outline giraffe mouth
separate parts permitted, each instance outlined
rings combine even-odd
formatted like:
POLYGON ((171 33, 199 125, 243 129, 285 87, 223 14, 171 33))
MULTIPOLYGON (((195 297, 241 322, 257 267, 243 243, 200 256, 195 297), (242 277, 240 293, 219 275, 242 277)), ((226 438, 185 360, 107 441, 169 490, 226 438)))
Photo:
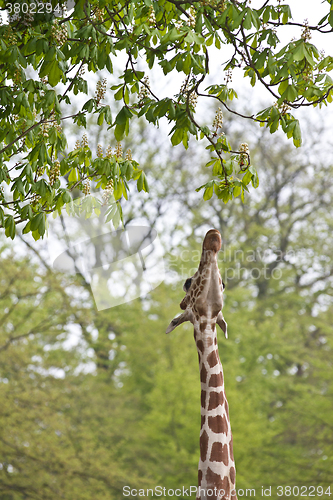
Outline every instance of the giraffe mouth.
POLYGON ((217 253, 221 248, 222 243, 221 236, 219 231, 215 229, 213 229, 208 231, 204 239, 203 244, 203 249, 205 250, 209 250, 213 251, 217 253))

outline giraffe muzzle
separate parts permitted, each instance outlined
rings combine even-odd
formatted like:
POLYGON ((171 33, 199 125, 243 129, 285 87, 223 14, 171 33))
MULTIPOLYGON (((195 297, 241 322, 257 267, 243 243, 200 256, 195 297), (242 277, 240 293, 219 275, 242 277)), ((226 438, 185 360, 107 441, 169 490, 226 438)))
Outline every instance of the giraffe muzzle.
POLYGON ((203 242, 203 249, 206 250, 210 250, 216 253, 221 249, 222 242, 221 237, 221 236, 218 230, 214 229, 213 229, 209 231, 208 231, 203 242))

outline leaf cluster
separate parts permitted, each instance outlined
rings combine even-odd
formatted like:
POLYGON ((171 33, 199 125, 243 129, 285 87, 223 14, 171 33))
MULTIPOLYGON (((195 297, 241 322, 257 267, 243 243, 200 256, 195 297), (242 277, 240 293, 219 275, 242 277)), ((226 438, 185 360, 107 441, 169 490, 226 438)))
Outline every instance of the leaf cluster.
MULTIPOLYGON (((9 186, 0 192, 0 223, 8 237, 14 238, 17 224, 24 223, 25 232, 33 231, 35 239, 44 235, 46 214, 58 209, 69 200, 70 190, 94 179, 103 190, 106 178, 115 182, 117 197, 121 194, 126 198, 128 191, 127 180, 138 180, 138 189, 149 189, 144 174, 138 171, 137 164, 129 162, 125 175, 117 176, 117 169, 112 162, 93 160, 88 151, 77 153, 67 150, 67 143, 62 124, 67 120, 85 129, 89 115, 94 117, 98 126, 112 128, 116 140, 120 141, 128 134, 132 121, 142 117, 157 126, 162 118, 169 120, 171 143, 175 146, 181 143, 187 148, 191 137, 205 139, 212 154, 213 175, 218 178, 205 186, 204 199, 209 199, 213 193, 226 202, 240 195, 243 199, 248 185, 258 186, 258 176, 249 156, 245 162, 239 150, 231 147, 227 139, 219 136, 220 131, 200 123, 196 109, 196 99, 210 98, 231 112, 230 101, 238 96, 227 80, 202 89, 211 68, 210 47, 222 50, 224 45, 232 46, 233 54, 222 66, 226 72, 240 66, 253 85, 262 85, 275 101, 272 106, 248 116, 237 113, 240 117, 257 121, 274 133, 280 126, 297 147, 301 144, 300 124, 290 111, 306 106, 326 105, 332 101, 333 84, 329 73, 333 66, 333 57, 322 55, 310 41, 312 32, 324 34, 332 32, 333 20, 331 10, 316 26, 293 22, 290 8, 287 4, 264 2, 261 8, 253 8, 244 2, 205 0, 192 3, 158 0, 108 2, 104 0, 78 0, 70 13, 56 11, 56 2, 52 0, 53 11, 35 13, 28 1, 29 12, 19 11, 0 27, 0 184, 9 186), (167 97, 158 97, 158 91, 152 89, 147 79, 147 72, 159 66, 165 76, 180 72, 185 81, 179 92, 170 92, 167 97), (103 71, 115 79, 114 62, 119 54, 126 54, 120 73, 113 85, 103 89, 100 84, 91 98, 90 74, 103 71), (303 29, 301 36, 280 48, 279 30, 288 25, 303 29), (66 111, 77 95, 81 97, 90 94, 79 110, 68 115, 66 111), (112 106, 102 102, 107 90, 120 105, 114 117, 112 106), (54 182, 54 172, 50 174, 58 161, 62 164, 60 173, 54 182), (147 70, 138 70, 138 59, 144 59, 147 70)), ((12 2, 7 5, 7 10, 16 5, 12 2)))

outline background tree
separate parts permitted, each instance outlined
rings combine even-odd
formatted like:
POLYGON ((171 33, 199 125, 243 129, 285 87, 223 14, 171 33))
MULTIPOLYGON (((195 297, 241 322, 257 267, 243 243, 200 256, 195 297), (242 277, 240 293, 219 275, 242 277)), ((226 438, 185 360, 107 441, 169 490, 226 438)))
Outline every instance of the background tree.
MULTIPOLYGON (((49 269, 41 247, 47 242, 28 243, 29 263, 19 258, 20 246, 15 240, 16 254, 1 253, 1 302, 2 318, 0 359, 1 419, 0 485, 3 497, 10 500, 29 498, 123 498, 123 486, 153 488, 158 484, 173 488, 196 484, 198 454, 199 406, 200 387, 196 351, 190 326, 185 326, 167 337, 164 332, 182 297, 181 285, 197 266, 203 232, 213 225, 220 228, 225 242, 220 257, 220 266, 226 285, 225 315, 229 329, 229 341, 220 338, 219 346, 224 368, 234 440, 238 488, 255 488, 259 494, 262 486, 272 486, 272 497, 277 498, 277 485, 322 486, 327 492, 332 468, 331 423, 332 419, 331 244, 331 176, 327 152, 316 149, 317 133, 312 126, 306 149, 298 153, 264 129, 253 129, 253 156, 258 164, 268 165, 262 176, 262 189, 244 203, 239 199, 221 208, 220 200, 213 198, 207 204, 190 186, 196 181, 206 183, 210 172, 203 166, 206 152, 190 146, 185 160, 180 146, 166 153, 150 130, 138 128, 133 139, 129 136, 125 145, 145 160, 144 168, 152 181, 149 195, 139 194, 124 205, 125 226, 136 225, 143 220, 157 229, 163 228, 162 242, 169 251, 164 257, 168 269, 165 282, 144 298, 103 311, 96 311, 91 290, 83 274, 76 277, 58 275, 49 269), (159 153, 148 142, 149 137, 157 143, 159 153), (162 174, 153 165, 158 160, 162 174), (305 159, 316 159, 315 167, 305 159), (38 266, 31 263, 38 256, 38 266)), ((238 124, 226 116, 224 126, 230 137, 239 140, 238 124)), ((96 247, 95 252, 102 264, 108 264, 107 255, 96 247)), ((62 238, 63 225, 59 224, 58 239, 62 238)))
POLYGON ((94 328, 94 313, 90 297, 77 279, 56 274, 46 267, 38 267, 27 258, 21 259, 2 248, 0 264, 1 274, 0 302, 1 306, 0 352, 1 364, 0 384, 1 402, 0 420, 1 424, 0 481, 1 497, 7 500, 14 500, 26 498, 41 499, 71 498, 122 497, 122 486, 130 481, 135 484, 149 486, 149 479, 142 480, 137 469, 132 469, 126 464, 129 442, 129 428, 135 435, 135 406, 133 397, 128 398, 112 381, 113 368, 108 378, 95 375, 100 372, 98 343, 92 353, 85 339, 85 327, 92 332, 94 328))
MULTIPOLYGON (((188 146, 190 136, 205 140, 212 155, 208 163, 214 177, 204 184, 204 200, 210 199, 214 193, 225 202, 237 196, 243 197, 249 185, 258 186, 258 177, 249 155, 248 145, 243 141, 240 147, 231 145, 221 130, 222 108, 267 126, 273 134, 280 126, 297 147, 301 142, 300 124, 291 112, 301 107, 326 104, 332 101, 332 81, 328 73, 332 68, 332 56, 324 56, 310 41, 313 32, 323 35, 332 32, 333 19, 331 10, 314 24, 300 23, 293 21, 289 5, 266 1, 258 8, 251 7, 247 2, 221 1, 201 1, 188 3, 176 1, 132 2, 78 1, 68 15, 58 0, 52 0, 37 12, 35 2, 22 3, 11 0, 2 8, 7 14, 7 22, 0 27, 1 88, 0 182, 10 188, 1 191, 0 223, 8 237, 14 238, 17 224, 24 222, 23 233, 32 232, 36 239, 45 234, 46 214, 56 211, 71 200, 70 192, 77 188, 88 194, 91 182, 101 188, 113 189, 116 201, 127 197, 129 181, 136 180, 138 190, 148 190, 147 178, 130 153, 123 155, 120 149, 104 154, 90 149, 86 138, 67 151, 62 125, 67 120, 85 128, 89 114, 94 116, 100 126, 104 121, 113 131, 118 142, 127 134, 134 119, 141 117, 157 125, 162 118, 167 118, 172 144, 188 146), (253 85, 262 85, 274 102, 263 110, 255 109, 247 115, 232 110, 230 102, 237 94, 230 86, 230 71, 240 66, 253 85), (165 75, 180 74, 184 83, 165 97, 158 88, 150 88, 148 72, 157 68, 165 75), (220 77, 207 87, 207 78, 213 58, 212 48, 224 50, 227 45, 232 50, 222 68, 229 73, 224 83, 220 77), (219 108, 212 127, 207 127, 196 110, 197 100, 214 99, 219 108), (301 29, 299 36, 283 46, 279 42, 279 33, 286 25, 301 29), (104 69, 111 75, 112 85, 110 89, 104 78, 94 82, 89 90, 85 69, 90 74, 104 69), (68 114, 67 109, 76 95, 89 94, 88 98, 74 113, 68 114), (120 104, 113 117, 114 106, 103 102, 107 92, 120 104), (115 58, 121 73, 117 79, 114 75, 115 58)), ((83 200, 81 209, 89 212, 91 204, 83 200)), ((97 199, 97 208, 103 203, 97 199)))

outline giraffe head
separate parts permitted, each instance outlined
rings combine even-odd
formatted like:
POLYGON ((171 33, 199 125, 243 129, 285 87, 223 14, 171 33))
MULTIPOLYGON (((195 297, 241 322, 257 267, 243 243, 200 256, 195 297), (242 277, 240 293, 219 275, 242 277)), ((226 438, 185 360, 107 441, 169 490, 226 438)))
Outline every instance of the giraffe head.
POLYGON ((200 263, 197 272, 190 278, 185 281, 183 288, 186 293, 185 297, 180 304, 180 308, 185 311, 179 316, 174 318, 169 325, 165 333, 169 333, 173 330, 180 324, 186 321, 190 321, 194 326, 195 330, 199 329, 203 331, 209 322, 212 329, 214 329, 216 323, 220 326, 227 339, 227 325, 222 315, 223 295, 224 284, 223 284, 217 262, 217 255, 222 245, 221 236, 218 230, 212 229, 207 232, 203 242, 202 253, 200 263))

